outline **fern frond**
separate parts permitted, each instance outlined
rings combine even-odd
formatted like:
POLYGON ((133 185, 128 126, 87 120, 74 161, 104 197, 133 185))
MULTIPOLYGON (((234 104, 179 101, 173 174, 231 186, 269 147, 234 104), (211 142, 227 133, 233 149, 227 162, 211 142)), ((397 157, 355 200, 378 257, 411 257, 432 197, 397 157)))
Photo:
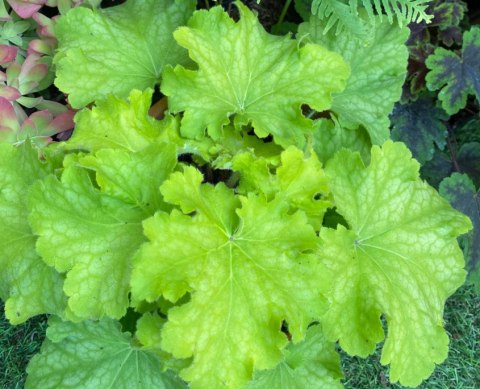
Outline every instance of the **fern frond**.
POLYGON ((312 14, 316 15, 321 20, 325 20, 324 35, 333 27, 336 26, 336 34, 341 33, 345 28, 358 36, 363 35, 367 32, 366 26, 363 20, 358 17, 356 0, 352 1, 349 6, 341 0, 313 0, 312 5, 312 14))
MULTIPOLYGON (((364 35, 368 31, 367 27, 362 19, 358 17, 358 11, 359 7, 358 0, 313 0, 311 11, 315 15, 321 20, 325 20, 325 26, 324 33, 327 33, 335 24, 337 34, 346 29, 358 36, 364 35)), ((393 23, 393 18, 395 15, 400 26, 413 22, 419 22, 423 21, 430 22, 433 16, 426 13, 426 10, 431 0, 361 0, 362 5, 372 25, 374 22, 374 17, 377 13, 381 17, 385 13, 390 23, 393 23)))
MULTIPOLYGON (((380 5, 380 0, 373 0, 376 11, 380 16, 383 14, 382 7, 387 15, 389 22, 393 23, 393 13, 397 17, 399 25, 401 26, 405 23, 426 21, 428 24, 433 16, 429 15, 425 12, 431 0, 382 0, 380 5)), ((371 6, 371 0, 363 0, 364 7, 367 8, 367 4, 371 6)))

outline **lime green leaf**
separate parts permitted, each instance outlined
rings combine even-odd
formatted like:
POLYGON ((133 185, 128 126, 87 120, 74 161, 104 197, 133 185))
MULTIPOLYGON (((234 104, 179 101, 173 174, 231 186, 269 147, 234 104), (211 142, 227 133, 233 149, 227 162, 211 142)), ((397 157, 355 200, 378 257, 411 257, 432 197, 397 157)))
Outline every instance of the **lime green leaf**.
POLYGON ((240 204, 238 199, 231 190, 222 183, 216 186, 204 185, 200 185, 204 179, 202 175, 195 167, 186 167, 183 173, 174 173, 162 186, 161 190, 165 200, 166 201, 179 206, 183 212, 187 214, 197 210, 216 222, 226 230, 233 233, 234 227, 238 220, 235 214, 235 210, 240 204))
POLYGON ((449 115, 453 115, 466 106, 468 95, 474 95, 480 102, 480 84, 478 78, 480 71, 480 28, 476 26, 464 32, 463 37, 462 56, 460 57, 454 52, 441 48, 437 48, 433 54, 427 58, 426 65, 431 71, 427 74, 426 79, 428 89, 433 91, 441 89, 438 96, 442 103, 442 106, 449 115))
MULTIPOLYGON (((68 149, 75 150, 84 150, 94 152, 104 148, 119 149, 133 152, 142 150, 153 143, 164 142, 174 144, 177 148, 179 154, 189 153, 200 156, 206 160, 213 158, 209 151, 215 146, 211 139, 205 138, 200 141, 183 138, 180 134, 180 119, 167 114, 161 122, 148 115, 151 104, 153 89, 148 89, 143 92, 136 90, 132 90, 127 101, 110 95, 106 100, 99 101, 92 109, 85 109, 77 113, 75 117, 76 126, 73 135, 65 144, 68 149)), ((236 147, 233 143, 230 148, 236 147)))
MULTIPOLYGON (((212 166, 222 169, 232 169, 232 159, 238 154, 246 152, 253 152, 256 156, 262 157, 271 162, 278 161, 280 153, 283 149, 282 147, 273 142, 265 142, 253 134, 248 134, 247 131, 237 131, 232 124, 223 128, 223 136, 214 142, 212 139, 212 146, 209 150, 211 157, 210 159, 212 166)), ((208 136, 201 139, 203 140, 193 142, 198 142, 210 139, 208 136)))
POLYGON ((105 101, 100 101, 91 109, 86 109, 77 113, 75 117, 76 126, 73 134, 67 143, 67 147, 74 149, 80 149, 94 152, 103 148, 122 149, 132 151, 138 151, 148 146, 161 135, 163 127, 162 123, 148 116, 153 90, 149 89, 143 92, 134 89, 130 94, 128 101, 110 95, 105 101))
POLYGON ((324 213, 332 204, 329 197, 329 190, 326 176, 317 156, 312 152, 307 158, 303 152, 292 145, 281 154, 281 164, 276 169, 276 174, 271 173, 274 168, 265 158, 257 158, 253 153, 243 153, 236 156, 233 160, 233 169, 241 174, 238 190, 242 195, 250 192, 261 193, 269 200, 273 199, 276 195, 283 196, 293 211, 300 210, 305 212, 311 224, 319 231, 322 222, 324 213))
POLYGON ((288 389, 322 388, 337 389, 344 387, 339 381, 342 377, 340 362, 340 358, 335 349, 334 343, 327 341, 322 332, 320 326, 316 325, 308 328, 306 339, 298 344, 290 344, 285 348, 283 361, 273 369, 268 370, 256 371, 254 375, 254 380, 244 388, 249 389, 283 388, 288 389))
POLYGON ((312 146, 320 161, 324 164, 333 157, 335 153, 343 148, 349 149, 353 151, 357 151, 361 154, 363 159, 366 161, 370 158, 370 150, 371 146, 370 137, 363 127, 359 127, 355 129, 349 129, 342 127, 337 123, 330 120, 322 119, 315 122, 315 129, 313 135, 312 146))
POLYGON ((404 144, 388 141, 381 147, 373 146, 370 165, 365 167, 359 155, 347 150, 339 151, 327 166, 327 173, 337 209, 351 227, 350 231, 339 225, 337 230, 326 228, 321 231, 321 256, 324 262, 333 272, 336 281, 331 292, 331 306, 323 321, 325 331, 331 339, 340 339, 340 344, 348 353, 364 356, 374 351, 376 343, 384 339, 380 315, 384 314, 388 324, 388 335, 384 345, 381 360, 383 364, 391 363, 391 379, 407 386, 416 386, 433 371, 435 363, 440 363, 446 358, 448 350, 448 337, 443 327, 443 309, 445 300, 463 283, 465 276, 463 255, 455 238, 472 228, 468 218, 455 210, 433 189, 418 177, 418 165, 404 144))
POLYGON ((480 192, 476 190, 475 186, 469 177, 465 174, 454 173, 450 177, 446 178, 441 182, 439 190, 442 195, 450 201, 455 208, 469 216, 473 224, 474 229, 466 235, 462 236, 460 240, 465 252, 467 267, 469 274, 469 278, 475 285, 477 293, 480 293, 480 192))
POLYGON ((400 28, 395 24, 390 24, 387 20, 376 17, 373 37, 370 42, 363 42, 350 33, 335 35, 333 31, 325 34, 319 21, 312 17, 311 21, 300 26, 299 32, 300 36, 309 34, 314 41, 342 55, 351 68, 351 75, 344 90, 338 93, 334 93, 331 110, 338 115, 340 126, 354 129, 361 125, 368 131, 373 144, 381 144, 389 138, 389 115, 393 108, 394 103, 400 99, 406 72, 408 52, 405 42, 408 37, 409 32, 408 28, 400 28))
POLYGON ((311 153, 307 159, 302 151, 294 147, 290 147, 281 154, 281 165, 277 170, 277 174, 279 190, 287 199, 287 200, 294 208, 302 210, 306 213, 309 218, 316 220, 320 223, 327 208, 331 206, 332 204, 329 198, 329 192, 328 182, 321 165, 315 153, 311 153))
POLYGON ((189 290, 192 300, 180 306, 171 308, 168 313, 168 321, 162 332, 162 348, 178 358, 193 358, 192 364, 180 374, 191 383, 192 388, 240 387, 250 381, 253 368, 264 369, 273 367, 281 360, 281 350, 287 342, 286 336, 280 331, 282 322, 287 321, 294 343, 303 339, 309 321, 320 315, 324 306, 320 293, 328 281, 327 274, 313 256, 303 252, 317 248, 317 236, 302 212, 290 214, 288 205, 279 198, 269 202, 259 196, 237 197, 223 185, 200 184, 201 175, 195 176, 190 168, 185 171, 183 181, 192 183, 184 190, 174 191, 182 181, 182 177, 175 175, 161 187, 166 199, 180 205, 185 212, 196 212, 188 216, 174 209, 170 215, 159 213, 144 223, 144 230, 151 243, 144 245, 135 261, 132 277, 132 293, 134 298, 154 301, 162 295, 174 302, 189 290))
POLYGON ((236 2, 242 18, 236 24, 221 7, 215 7, 208 11, 197 11, 189 22, 188 27, 182 27, 173 34, 178 43, 189 50, 190 57, 198 64, 199 69, 195 71, 187 70, 181 66, 165 69, 161 87, 162 92, 169 96, 169 109, 174 112, 184 111, 181 133, 190 138, 201 138, 206 130, 215 139, 222 137, 222 129, 233 115, 236 128, 251 123, 256 134, 262 138, 272 134, 276 143, 283 145, 304 144, 304 133, 312 130, 312 121, 302 115, 300 107, 304 103, 320 111, 327 109, 331 106, 331 93, 342 90, 348 75, 348 67, 340 56, 316 45, 310 44, 298 49, 298 42, 288 37, 278 37, 266 33, 254 14, 240 2, 236 2))
POLYGON ((162 372, 162 360, 155 354, 142 349, 135 345, 134 341, 128 333, 122 333, 117 322, 108 319, 104 319, 98 322, 87 321, 76 324, 51 318, 47 332, 47 339, 42 346, 41 353, 34 356, 27 368, 28 376, 25 389, 32 389, 43 388, 47 389, 70 388, 80 389, 87 388, 99 388, 166 389, 186 389, 186 385, 170 371, 162 372))
POLYGON ((240 180, 238 184, 238 193, 245 195, 251 192, 263 194, 265 198, 270 200, 274 198, 278 189, 277 177, 271 173, 271 169, 278 168, 278 163, 271 163, 265 158, 258 158, 253 153, 245 152, 246 153, 241 153, 234 157, 232 161, 232 167, 234 171, 239 172, 240 176, 240 180))
POLYGON ((136 331, 135 335, 143 347, 143 349, 154 352, 163 360, 164 366, 172 369, 172 370, 177 372, 186 367, 191 363, 191 359, 183 360, 176 359, 161 349, 161 331, 166 321, 165 319, 156 314, 146 313, 136 322, 136 331))
POLYGON ((113 94, 125 99, 132 89, 144 89, 158 83, 163 69, 166 64, 188 63, 187 53, 175 43, 172 33, 179 26, 185 24, 195 8, 195 0, 129 0, 123 4, 105 9, 93 10, 83 7, 79 7, 71 10, 57 22, 55 30, 59 43, 59 48, 54 60, 57 67, 57 77, 54 84, 62 91, 69 94, 69 101, 73 108, 81 108, 89 103, 113 94))
POLYGON ((149 216, 153 215, 159 209, 167 209, 160 194, 159 188, 173 170, 177 161, 176 149, 172 144, 154 144, 136 153, 132 153, 121 149, 102 149, 94 155, 89 155, 80 159, 80 166, 96 170, 96 181, 104 193, 140 208, 149 216))
POLYGON ((435 145, 442 151, 446 144, 446 138, 448 133, 447 128, 445 123, 449 118, 441 108, 435 106, 434 102, 431 98, 425 97, 420 97, 416 101, 412 101, 406 104, 397 104, 394 109, 390 117, 393 124, 391 136, 395 140, 399 140, 405 142, 411 151, 414 157, 422 164, 434 157, 435 145))
POLYGON ((65 298, 62 291, 63 279, 53 268, 47 266, 37 254, 35 248, 36 238, 32 232, 28 220, 27 192, 32 184, 49 173, 49 166, 39 161, 36 151, 27 142, 17 148, 9 144, 0 143, 0 231, 0 298, 6 301, 5 308, 6 316, 12 324, 18 324, 33 316, 43 313, 61 314, 66 304, 65 298))
POLYGON ((141 223, 146 216, 141 209, 104 194, 95 189, 86 171, 72 165, 64 170, 61 183, 51 175, 42 182, 38 182, 32 189, 30 199, 32 210, 30 221, 34 231, 38 236, 37 249, 47 264, 55 267, 60 272, 67 272, 64 289, 69 299, 68 303, 71 310, 81 318, 95 318, 105 316, 119 318, 123 316, 129 304, 128 300, 131 260, 132 256, 144 240, 141 223))

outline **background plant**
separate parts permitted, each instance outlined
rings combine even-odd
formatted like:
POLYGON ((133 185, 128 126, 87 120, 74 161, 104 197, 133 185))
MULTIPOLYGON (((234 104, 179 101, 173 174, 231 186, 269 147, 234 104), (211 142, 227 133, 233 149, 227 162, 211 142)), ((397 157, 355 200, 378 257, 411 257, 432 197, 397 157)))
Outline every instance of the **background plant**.
POLYGON ((382 363, 391 362, 391 379, 415 386, 447 355, 447 337, 442 328, 443 301, 463 282, 462 258, 454 237, 469 230, 469 221, 453 209, 418 177, 419 167, 403 144, 388 142, 389 114, 401 94, 408 52, 403 43, 408 33, 387 19, 374 21, 368 12, 356 18, 377 31, 368 43, 351 31, 336 35, 324 27, 328 21, 313 18, 299 29, 298 41, 267 35, 251 12, 239 3, 240 21, 235 24, 220 7, 196 12, 185 27, 157 30, 164 45, 188 60, 155 58, 147 34, 140 34, 130 19, 135 14, 138 27, 185 23, 195 4, 169 2, 135 1, 94 13, 84 8, 74 9, 58 22, 55 32, 60 44, 55 59, 57 83, 77 109, 95 100, 96 106, 78 112, 72 139, 43 149, 40 156, 27 139, 19 146, 2 145, 3 229, 14 244, 3 250, 2 298, 6 299, 6 315, 13 324, 39 313, 52 313, 47 338, 41 353, 30 362, 28 386, 63 387, 73 378, 85 386, 119 381, 126 385, 185 387, 177 372, 194 387, 276 386, 288 371, 293 381, 281 381, 281 385, 340 386, 341 373, 332 340, 352 354, 367 356, 384 337, 380 316, 383 312, 390 331, 383 348, 382 363), (153 91, 130 91, 134 86, 116 89, 128 71, 140 76, 131 80, 141 88, 158 84, 168 99, 169 110, 161 121, 148 117, 153 91), (123 35, 124 48, 146 47, 125 61, 117 37, 123 35), (72 27, 89 17, 89 29, 72 35, 72 27), (364 82, 376 87, 368 94, 364 82), (117 30, 108 40, 99 37, 117 30), (412 348, 412 339, 425 342, 412 348), (118 357, 126 363, 118 371, 118 357), (82 371, 70 369, 81 363, 82 371))

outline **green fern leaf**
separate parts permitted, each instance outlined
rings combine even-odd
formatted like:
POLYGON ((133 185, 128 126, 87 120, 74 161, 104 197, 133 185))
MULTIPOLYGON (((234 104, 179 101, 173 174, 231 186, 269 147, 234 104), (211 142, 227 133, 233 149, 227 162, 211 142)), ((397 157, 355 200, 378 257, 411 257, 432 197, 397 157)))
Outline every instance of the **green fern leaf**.
POLYGON ((336 26, 336 35, 340 34, 344 29, 348 30, 359 36, 364 36, 367 32, 367 26, 361 19, 357 17, 357 9, 356 0, 352 1, 350 6, 346 4, 341 0, 314 0, 312 3, 312 13, 317 16, 321 20, 325 20, 324 34, 326 34, 332 27, 336 26))
POLYGON ((374 25, 374 15, 386 15, 389 22, 393 23, 395 15, 397 19, 400 27, 411 22, 430 22, 433 16, 426 13, 426 10, 431 0, 362 0, 360 6, 357 0, 313 0, 311 10, 314 15, 321 20, 325 20, 324 34, 336 25, 336 35, 346 29, 360 37, 366 35, 369 30, 367 24, 362 21, 358 16, 359 8, 363 8, 367 14, 371 25, 374 25))

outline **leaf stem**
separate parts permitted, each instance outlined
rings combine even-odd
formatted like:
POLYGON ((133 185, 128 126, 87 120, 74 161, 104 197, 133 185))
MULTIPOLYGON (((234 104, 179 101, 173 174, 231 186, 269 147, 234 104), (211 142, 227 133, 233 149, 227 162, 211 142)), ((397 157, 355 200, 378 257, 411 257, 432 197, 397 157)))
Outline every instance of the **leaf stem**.
POLYGON ((283 8, 279 18, 277 22, 277 25, 282 23, 283 22, 287 12, 290 6, 292 0, 286 0, 283 8))
POLYGON ((448 122, 447 124, 448 134, 447 138, 447 142, 450 155, 453 164, 456 171, 457 172, 461 172, 460 166, 458 165, 457 156, 457 146, 456 141, 453 134, 453 130, 450 124, 448 122))

